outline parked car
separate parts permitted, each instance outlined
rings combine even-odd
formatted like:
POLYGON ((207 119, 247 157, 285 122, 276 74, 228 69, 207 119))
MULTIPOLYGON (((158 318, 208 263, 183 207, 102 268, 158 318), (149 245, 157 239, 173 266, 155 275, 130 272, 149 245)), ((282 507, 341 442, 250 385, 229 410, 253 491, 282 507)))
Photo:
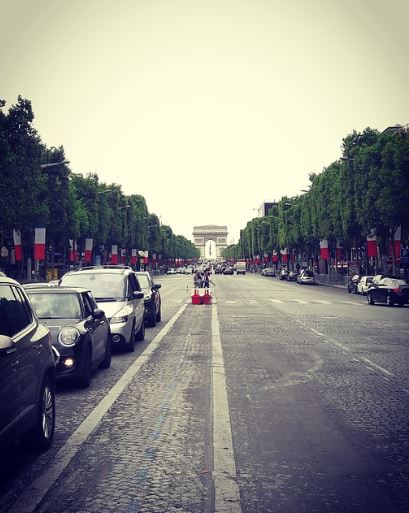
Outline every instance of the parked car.
POLYGON ((372 283, 373 279, 373 276, 362 276, 360 280, 357 284, 357 292, 355 293, 359 294, 366 295, 368 289, 372 283))
POLYGON ((233 275, 234 273, 234 269, 232 267, 228 266, 224 268, 222 272, 223 275, 233 275))
POLYGON ((53 439, 55 424, 55 359, 49 331, 38 319, 27 295, 22 286, 16 281, 6 277, 0 277, 0 441, 5 444, 12 439, 19 438, 23 449, 44 451, 49 448, 53 439))
POLYGON ((177 270, 175 268, 172 268, 168 269, 167 273, 168 275, 172 275, 177 274, 177 270))
POLYGON ((361 276, 357 274, 352 276, 351 276, 349 280, 347 285, 347 289, 348 293, 352 293, 357 294, 357 287, 359 280, 360 282, 361 276))
POLYGON ((297 278, 299 274, 299 272, 294 270, 292 270, 287 273, 287 278, 286 276, 287 281, 297 281, 297 278))
POLYGON ((309 270, 302 270, 296 279, 297 283, 302 285, 305 284, 309 284, 313 285, 316 284, 315 276, 313 271, 309 270))
POLYGON ((222 267, 220 266, 216 266, 214 270, 214 273, 217 274, 222 274, 222 267))
POLYGON ((271 277, 275 277, 275 269, 273 268, 267 267, 269 268, 264 268, 261 273, 262 276, 271 277))
POLYGON ((26 289, 37 315, 43 324, 49 328, 53 346, 60 356, 57 366, 57 380, 69 380, 86 389, 91 383, 93 369, 97 367, 104 369, 109 368, 111 364, 111 334, 109 324, 104 312, 97 305, 90 291, 78 288, 58 287, 46 287, 42 288, 30 288, 26 289))
POLYGON ((135 272, 129 267, 119 266, 91 266, 78 271, 73 271, 65 274, 60 281, 60 286, 81 287, 91 291, 97 303, 98 307, 104 310, 109 322, 112 335, 112 340, 115 346, 120 346, 130 352, 134 351, 136 341, 144 340, 145 335, 144 312, 144 296, 135 272))
POLYGON ((286 280, 287 278, 288 270, 285 268, 284 268, 280 270, 279 275, 279 279, 282 280, 286 280))
POLYGON ((144 317, 149 326, 155 327, 157 322, 161 322, 161 296, 159 290, 161 288, 161 284, 155 284, 154 281, 149 272, 135 272, 143 293, 144 293, 144 317))
POLYGON ((397 303, 400 306, 404 306, 404 304, 409 303, 409 285, 406 280, 386 277, 380 280, 378 284, 372 284, 367 291, 367 298, 368 304, 372 305, 376 302, 380 302, 384 303, 388 306, 392 306, 397 303))

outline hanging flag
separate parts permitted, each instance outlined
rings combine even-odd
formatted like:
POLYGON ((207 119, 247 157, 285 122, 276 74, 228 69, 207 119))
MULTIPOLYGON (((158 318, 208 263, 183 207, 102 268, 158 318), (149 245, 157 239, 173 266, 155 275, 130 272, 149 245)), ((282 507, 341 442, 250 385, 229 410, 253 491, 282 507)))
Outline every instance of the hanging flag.
POLYGON ((46 235, 46 231, 45 227, 36 227, 35 229, 34 252, 34 259, 37 260, 45 260, 45 249, 46 235))
POLYGON ((324 239, 320 240, 320 258, 324 260, 328 260, 329 256, 328 243, 327 239, 324 239))
POLYGON ((341 243, 341 241, 337 240, 336 243, 336 260, 339 261, 344 260, 343 250, 343 246, 341 243))
POLYGON ((392 257, 393 255, 393 247, 394 245, 395 257, 399 259, 400 255, 401 235, 401 226, 398 226, 393 237, 393 243, 391 239, 389 242, 389 256, 392 257))
POLYGON ((132 249, 131 252, 131 263, 132 265, 136 265, 137 261, 137 251, 136 249, 132 249))
POLYGON ((92 261, 92 255, 93 243, 93 239, 91 238, 86 238, 85 241, 85 248, 84 259, 87 263, 91 263, 92 261))
POLYGON ((148 264, 149 260, 148 258, 149 254, 149 253, 150 252, 146 251, 144 253, 144 263, 147 264, 148 264))
POLYGON ((288 252, 287 248, 283 248, 285 249, 281 250, 281 258, 282 262, 287 262, 288 260, 288 252))
POLYGON ((277 251, 273 251, 273 254, 272 259, 274 263, 278 262, 278 255, 277 251))
POLYGON ((376 238, 375 230, 371 230, 371 234, 367 236, 367 256, 370 257, 377 257, 378 255, 377 236, 376 238))
POLYGON ((22 248, 21 235, 21 231, 19 230, 13 230, 13 237, 15 249, 15 260, 17 261, 21 261, 22 259, 22 248))
POLYGON ((111 252, 111 264, 115 264, 114 265, 118 264, 118 246, 116 245, 112 245, 111 252))
POLYGON ((126 262, 126 249, 121 249, 121 258, 122 264, 125 264, 126 262))

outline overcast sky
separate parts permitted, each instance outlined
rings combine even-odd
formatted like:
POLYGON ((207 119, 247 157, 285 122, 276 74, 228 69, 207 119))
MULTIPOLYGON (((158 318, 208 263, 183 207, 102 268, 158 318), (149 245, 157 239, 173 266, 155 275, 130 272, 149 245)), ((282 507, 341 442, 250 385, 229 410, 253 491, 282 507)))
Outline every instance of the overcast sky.
POLYGON ((205 0, 0 0, 1 16, 0 47, 0 95, 10 108, 19 94, 32 101, 37 129, 46 146, 64 146, 72 172, 96 172, 102 181, 120 183, 125 194, 143 194, 149 210, 161 216, 162 222, 170 225, 175 233, 192 239, 193 225, 216 224, 228 226, 228 240, 238 242, 239 232, 254 215, 262 201, 295 195, 308 186, 308 173, 319 172, 341 155, 342 138, 354 130, 360 131, 369 126, 381 131, 389 125, 409 123, 409 29, 409 0, 205 0))

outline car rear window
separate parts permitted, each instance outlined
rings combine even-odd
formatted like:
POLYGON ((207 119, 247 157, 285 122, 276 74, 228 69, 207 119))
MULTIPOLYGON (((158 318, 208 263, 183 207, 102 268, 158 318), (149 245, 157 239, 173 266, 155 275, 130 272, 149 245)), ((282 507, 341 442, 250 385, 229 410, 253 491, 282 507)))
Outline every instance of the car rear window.
POLYGON ((303 274, 308 277, 314 277, 314 275, 313 271, 304 271, 304 273, 303 274))
POLYGON ((124 298, 126 294, 126 280, 122 274, 105 272, 105 273, 80 272, 71 273, 64 276, 61 281, 61 286, 80 287, 86 288, 91 291, 96 301, 107 300, 120 300, 124 298))
POLYGON ((40 319, 81 319, 81 309, 78 296, 77 294, 47 293, 38 293, 33 291, 33 292, 29 294, 32 304, 37 314, 40 319))

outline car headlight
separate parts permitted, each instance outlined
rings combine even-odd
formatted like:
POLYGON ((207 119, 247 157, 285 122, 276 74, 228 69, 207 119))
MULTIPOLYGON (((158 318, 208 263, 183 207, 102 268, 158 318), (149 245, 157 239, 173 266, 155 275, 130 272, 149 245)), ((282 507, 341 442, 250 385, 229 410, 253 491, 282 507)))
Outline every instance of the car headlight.
POLYGON ((129 307, 124 307, 115 313, 109 320, 110 324, 121 323, 125 323, 128 321, 131 310, 129 307))
POLYGON ((66 347, 71 347, 75 345, 78 341, 80 337, 80 333, 79 332, 76 328, 72 327, 65 327, 60 331, 59 336, 59 342, 66 347))

